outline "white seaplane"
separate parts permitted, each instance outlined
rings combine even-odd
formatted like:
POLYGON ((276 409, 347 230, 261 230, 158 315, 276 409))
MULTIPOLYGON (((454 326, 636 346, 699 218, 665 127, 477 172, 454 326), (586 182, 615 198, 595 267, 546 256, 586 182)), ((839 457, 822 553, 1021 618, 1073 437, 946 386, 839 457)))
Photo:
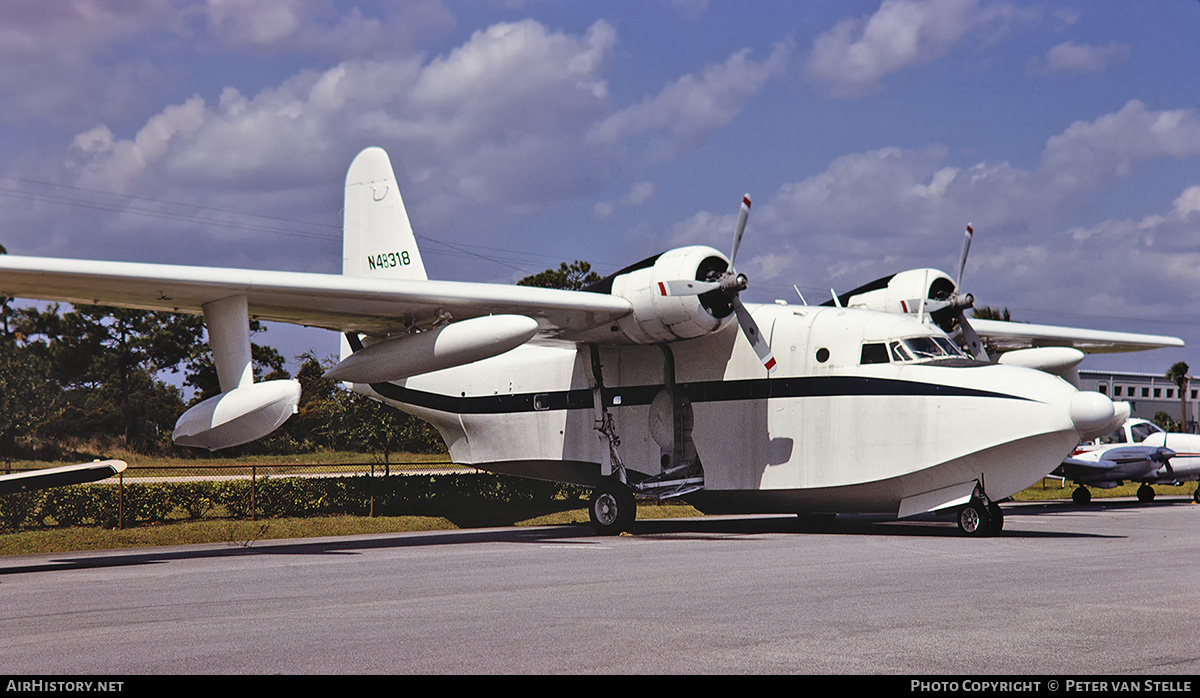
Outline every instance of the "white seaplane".
POLYGON ((175 443, 218 450, 254 440, 280 426, 294 411, 301 389, 295 380, 252 382, 248 318, 329 328, 343 334, 342 361, 328 373, 353 389, 428 420, 439 430, 454 460, 486 470, 592 486, 591 518, 599 533, 627 530, 635 515, 635 497, 684 497, 704 512, 880 512, 902 517, 931 512, 955 513, 962 532, 974 535, 998 534, 1004 518, 997 503, 1043 477, 1082 440, 1108 432, 1120 421, 1111 401, 1039 370, 982 362, 963 354, 942 330, 910 316, 852 308, 743 304, 738 296, 748 283, 733 267, 751 203, 744 199, 730 254, 699 246, 674 249, 621 270, 583 292, 428 279, 386 152, 369 147, 352 162, 346 181, 343 275, 0 256, 0 294, 18 297, 204 314, 223 393, 191 408, 177 421, 175 443))

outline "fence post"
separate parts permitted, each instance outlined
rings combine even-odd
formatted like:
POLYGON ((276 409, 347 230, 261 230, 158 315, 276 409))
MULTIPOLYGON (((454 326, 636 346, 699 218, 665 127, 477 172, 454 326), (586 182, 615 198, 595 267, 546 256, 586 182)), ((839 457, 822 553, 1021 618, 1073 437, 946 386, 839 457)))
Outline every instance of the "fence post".
POLYGON ((256 520, 256 466, 252 466, 251 493, 251 521, 256 520))
POLYGON ((123 471, 118 474, 119 481, 118 482, 118 529, 123 529, 123 494, 124 490, 123 485, 123 471))

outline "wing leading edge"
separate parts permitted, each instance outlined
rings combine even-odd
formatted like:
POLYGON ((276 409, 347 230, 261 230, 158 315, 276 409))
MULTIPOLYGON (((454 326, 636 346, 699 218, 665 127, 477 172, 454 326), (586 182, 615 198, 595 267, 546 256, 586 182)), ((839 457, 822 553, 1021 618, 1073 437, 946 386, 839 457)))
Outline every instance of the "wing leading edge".
POLYGON ((556 336, 568 336, 594 329, 630 313, 631 305, 625 299, 605 294, 472 282, 378 279, 326 274, 12 256, 0 256, 0 294, 23 298, 200 314, 205 303, 245 294, 250 314, 257 319, 384 336, 438 323, 497 314, 519 314, 537 319, 540 331, 556 336))
POLYGON ((1129 352, 1172 347, 1184 347, 1184 342, 1179 337, 1083 329, 972 318, 970 322, 975 331, 990 345, 1002 352, 1033 347, 1072 347, 1086 353, 1106 353, 1129 352))

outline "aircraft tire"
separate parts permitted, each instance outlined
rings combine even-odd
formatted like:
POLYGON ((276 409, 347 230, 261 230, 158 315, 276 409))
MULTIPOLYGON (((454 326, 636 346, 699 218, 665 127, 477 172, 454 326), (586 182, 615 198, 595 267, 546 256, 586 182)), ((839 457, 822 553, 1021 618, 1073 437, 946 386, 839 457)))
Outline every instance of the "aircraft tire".
POLYGON ((1200 485, 1199 483, 1197 489, 1193 495, 1193 502, 1200 504, 1200 485))
POLYGON ((589 503, 589 518, 598 535, 616 535, 628 529, 636 516, 636 502, 632 494, 625 485, 618 483, 601 485, 594 490, 589 503))
POLYGON ((1145 503, 1151 502, 1155 497, 1155 491, 1149 484, 1142 484, 1137 491, 1137 497, 1140 502, 1145 503))
POLYGON ((992 529, 991 518, 989 514, 988 507, 978 500, 973 500, 959 511, 957 520, 960 531, 966 535, 976 537, 992 535, 992 529))
POLYGON ((1004 516, 1002 508, 998 504, 992 503, 988 506, 989 522, 990 530, 989 535, 999 535, 1003 529, 1004 521, 1004 516))
POLYGON ((1083 505, 1089 503, 1091 500, 1091 492, 1085 487, 1081 485, 1072 492, 1072 499, 1075 504, 1083 505))

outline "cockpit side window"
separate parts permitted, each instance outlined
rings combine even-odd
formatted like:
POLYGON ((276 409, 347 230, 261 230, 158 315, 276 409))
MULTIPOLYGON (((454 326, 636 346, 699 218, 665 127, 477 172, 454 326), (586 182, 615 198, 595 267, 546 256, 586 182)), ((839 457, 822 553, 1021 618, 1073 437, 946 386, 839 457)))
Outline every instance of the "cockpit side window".
POLYGON ((881 343, 864 343, 861 350, 860 363, 864 364, 889 363, 888 352, 886 346, 881 343))
POLYGON ((892 361, 901 362, 911 361, 913 359, 899 342, 894 341, 889 344, 892 361))

